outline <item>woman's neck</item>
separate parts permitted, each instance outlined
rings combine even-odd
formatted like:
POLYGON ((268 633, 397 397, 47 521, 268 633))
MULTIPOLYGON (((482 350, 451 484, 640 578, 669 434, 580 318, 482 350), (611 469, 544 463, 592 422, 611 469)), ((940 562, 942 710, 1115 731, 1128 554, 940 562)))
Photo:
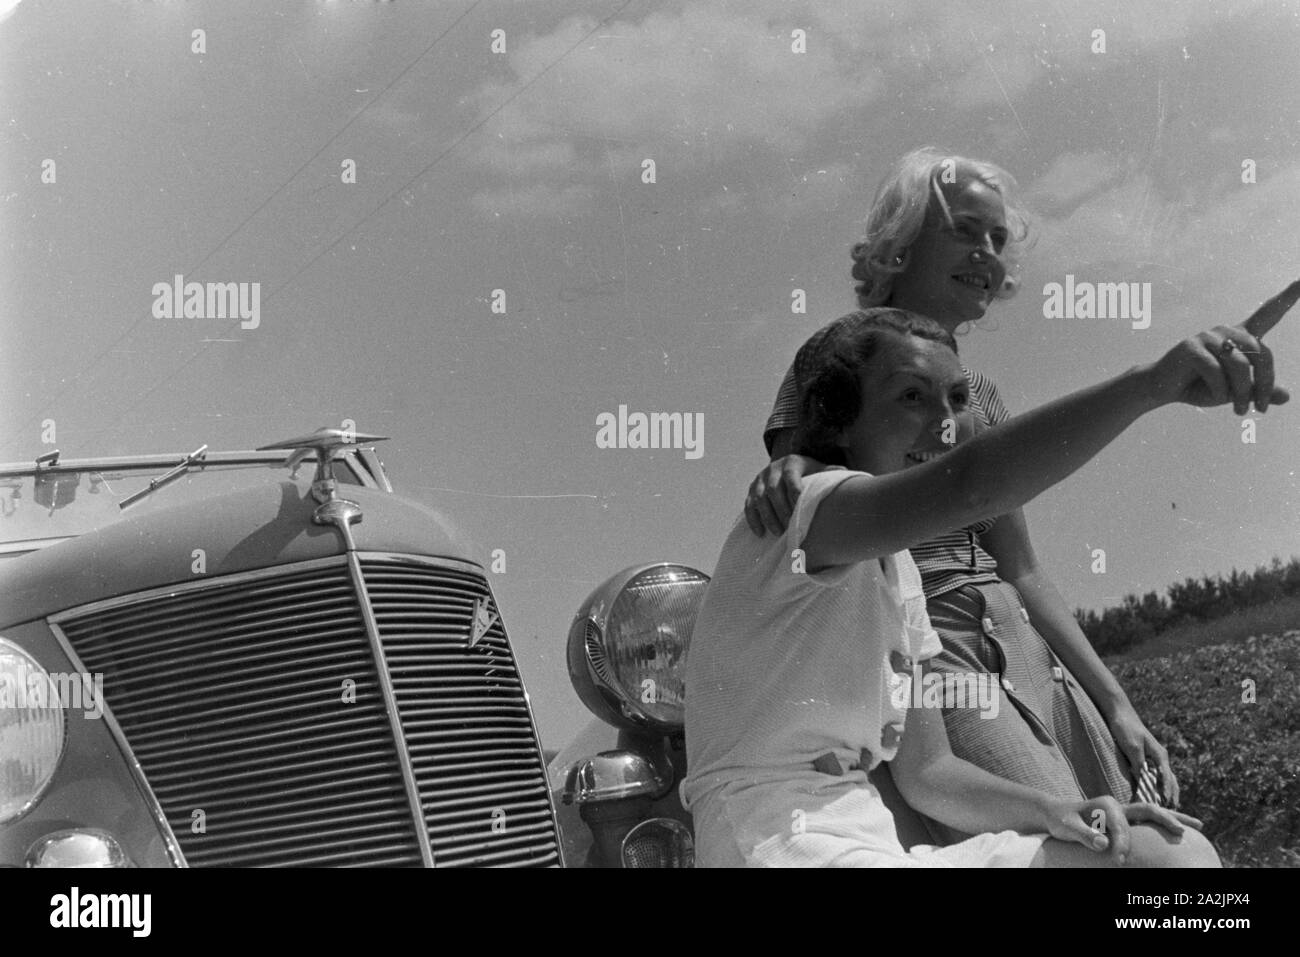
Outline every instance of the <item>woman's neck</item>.
POLYGON ((926 316, 936 322, 951 335, 955 335, 957 330, 965 320, 957 316, 945 315, 931 315, 909 301, 909 297, 903 295, 898 297, 892 296, 880 305, 905 310, 926 316))

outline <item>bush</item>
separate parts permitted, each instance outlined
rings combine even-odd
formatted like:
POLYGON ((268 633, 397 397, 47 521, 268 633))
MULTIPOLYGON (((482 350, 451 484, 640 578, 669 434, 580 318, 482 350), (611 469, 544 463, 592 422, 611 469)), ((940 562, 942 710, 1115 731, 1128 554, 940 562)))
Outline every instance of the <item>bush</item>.
POLYGON ((1252 573, 1241 572, 1234 568, 1226 578, 1206 576, 1200 579, 1191 578, 1169 586, 1167 600, 1152 591, 1140 599, 1131 594, 1125 596, 1119 606, 1105 609, 1100 615, 1093 611, 1076 610, 1075 616, 1087 638, 1099 654, 1114 654, 1146 641, 1172 627, 1192 622, 1210 621, 1246 608, 1272 603, 1300 593, 1300 558, 1293 557, 1285 565, 1276 556, 1268 566, 1260 566, 1252 573))
POLYGON ((1126 662, 1110 666, 1152 733, 1166 746, 1180 784, 1182 810, 1204 820, 1206 835, 1214 842, 1227 866, 1300 866, 1300 630, 1249 639, 1237 644, 1210 646, 1168 657, 1126 662))

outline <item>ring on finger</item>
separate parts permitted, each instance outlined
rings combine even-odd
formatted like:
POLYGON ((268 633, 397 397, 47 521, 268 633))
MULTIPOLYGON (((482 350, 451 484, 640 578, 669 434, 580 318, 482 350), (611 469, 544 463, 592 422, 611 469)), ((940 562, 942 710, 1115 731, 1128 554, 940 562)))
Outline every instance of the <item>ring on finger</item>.
POLYGON ((1231 354, 1237 347, 1235 341, 1228 339, 1223 341, 1219 347, 1220 354, 1225 356, 1231 354))

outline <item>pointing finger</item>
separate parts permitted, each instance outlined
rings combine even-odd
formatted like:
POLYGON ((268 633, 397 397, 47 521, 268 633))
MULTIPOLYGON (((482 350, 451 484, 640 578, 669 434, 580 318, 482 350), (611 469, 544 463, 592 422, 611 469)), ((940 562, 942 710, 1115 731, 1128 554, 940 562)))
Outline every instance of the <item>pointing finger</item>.
POLYGON ((1300 297, 1300 280, 1296 280, 1280 293, 1268 300, 1242 324, 1242 328, 1257 338, 1261 337, 1275 326, 1300 297))

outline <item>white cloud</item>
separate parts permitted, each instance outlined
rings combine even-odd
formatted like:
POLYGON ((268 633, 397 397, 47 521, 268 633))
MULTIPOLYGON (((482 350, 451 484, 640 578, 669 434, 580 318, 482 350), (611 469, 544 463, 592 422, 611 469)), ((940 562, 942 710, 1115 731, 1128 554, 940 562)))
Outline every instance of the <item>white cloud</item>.
POLYGON ((858 175, 848 163, 833 163, 825 166, 809 170, 785 183, 775 182, 765 189, 760 199, 761 208, 780 215, 793 216, 814 213, 831 213, 853 197, 861 195, 858 175))
MULTIPOLYGON (((655 12, 636 23, 615 21, 565 54, 595 23, 570 19, 547 35, 517 41, 510 59, 515 81, 484 85, 475 98, 485 111, 506 100, 517 86, 554 64, 536 83, 484 126, 491 140, 481 157, 497 168, 510 167, 507 155, 561 139, 581 145, 591 167, 602 165, 604 145, 612 141, 662 161, 693 166, 727 160, 745 145, 758 144, 780 151, 797 151, 836 117, 871 104, 880 91, 878 72, 871 62, 846 56, 842 43, 810 42, 807 54, 793 54, 788 25, 752 15, 730 15, 715 5, 699 4, 673 13, 655 12)), ((531 153, 533 159, 549 158, 556 172, 572 166, 572 158, 558 153, 531 153)))
POLYGON ((535 77, 537 81, 489 121, 479 159, 496 169, 526 176, 579 169, 588 172, 604 167, 603 151, 612 143, 689 168, 726 162, 744 148, 757 146, 788 155, 802 151, 813 138, 879 108, 884 90, 921 90, 923 99, 946 109, 1002 105, 1014 114, 1025 93, 1039 83, 1099 61, 1090 49, 1092 29, 1106 29, 1110 68, 1153 45, 1189 40, 1194 32, 1258 6, 1261 0, 1244 0, 1211 8, 1149 1, 1110 0, 1085 6, 1053 5, 1050 11, 1029 0, 954 5, 936 0, 906 4, 837 0, 797 3, 774 0, 697 1, 654 11, 639 21, 614 20, 583 40, 598 23, 593 17, 570 18, 543 35, 510 38, 510 79, 484 83, 471 98, 485 115, 535 77), (807 31, 807 53, 791 52, 791 31, 807 31))
POLYGON ((1144 173, 1128 173, 1119 183, 1087 199, 1063 218, 1044 218, 1037 224, 1040 239, 1029 260, 1036 280, 1058 283, 1067 272, 1091 281, 1153 281, 1169 321, 1182 324, 1187 332, 1244 319, 1257 304, 1296 277, 1299 244, 1295 238, 1292 211, 1300 207, 1300 164, 1295 164, 1252 186, 1231 179, 1204 185, 1194 197, 1171 195, 1144 173), (1248 299, 1240 303, 1228 298, 1242 295, 1248 299), (1215 315, 1215 308, 1232 311, 1215 315))
POLYGON ((1085 197, 1113 183, 1124 172, 1116 158, 1104 153, 1066 153, 1058 155, 1046 172, 1026 188, 1026 198, 1036 208, 1047 214, 1057 208, 1072 206, 1085 197))
MULTIPOLYGON (((466 147, 472 162, 526 187, 531 198, 558 195, 537 185, 579 181, 621 187, 636 180, 643 158, 655 159, 661 184, 706 171, 725 171, 731 190, 719 193, 717 180, 703 184, 701 203, 719 213, 757 203, 784 213, 825 212, 851 195, 866 169, 838 162, 855 129, 874 130, 888 123, 896 96, 908 111, 931 111, 939 120, 982 123, 981 136, 1016 151, 1038 152, 1022 130, 1042 127, 1028 93, 1067 82, 1099 64, 1089 47, 1092 28, 1106 29, 1109 52, 1101 69, 1126 69, 1151 47, 1205 39, 1220 24, 1258 6, 1258 0, 1245 0, 1212 9, 1142 0, 1050 8, 1023 0, 955 5, 931 0, 905 5, 844 0, 798 3, 773 0, 696 0, 687 4, 667 4, 636 21, 614 20, 584 39, 598 21, 572 17, 537 36, 510 36, 509 77, 482 83, 467 99, 481 117, 498 110, 466 147), (810 167, 801 181, 779 186, 746 187, 774 163, 810 167), (808 53, 791 53, 790 31, 807 30, 808 53), (518 96, 520 85, 541 76, 518 96)), ((1030 189, 1040 213, 1062 215, 1080 204, 1079 221, 1129 251, 1165 236, 1178 215, 1161 209, 1157 188, 1140 180, 1133 159, 1120 152, 1065 153, 1030 189), (1087 201, 1109 189, 1134 206, 1110 209, 1087 201)))
POLYGON ((21 0, 0 0, 0 24, 7 20, 13 14, 21 0))

